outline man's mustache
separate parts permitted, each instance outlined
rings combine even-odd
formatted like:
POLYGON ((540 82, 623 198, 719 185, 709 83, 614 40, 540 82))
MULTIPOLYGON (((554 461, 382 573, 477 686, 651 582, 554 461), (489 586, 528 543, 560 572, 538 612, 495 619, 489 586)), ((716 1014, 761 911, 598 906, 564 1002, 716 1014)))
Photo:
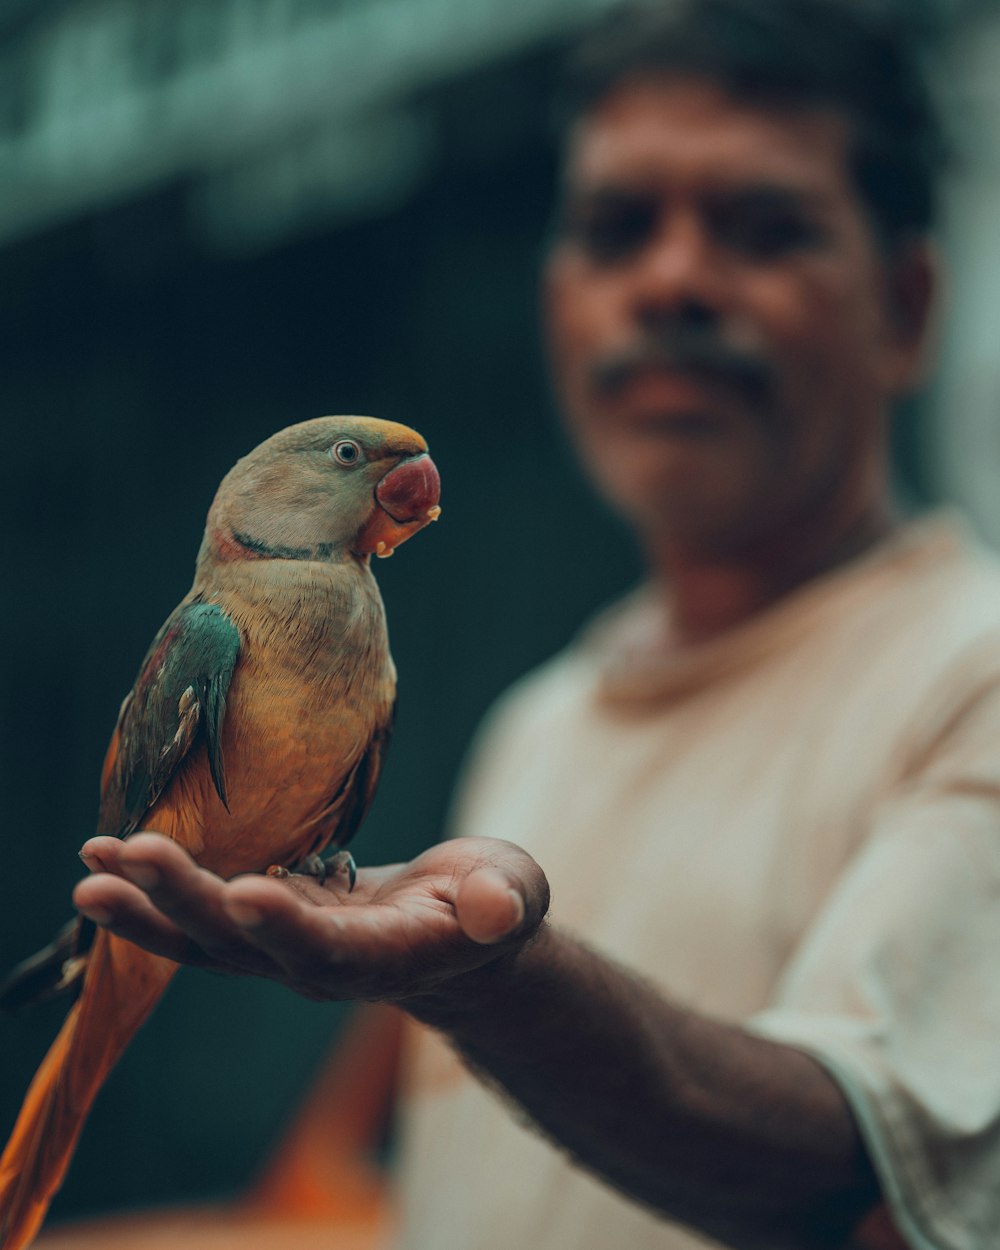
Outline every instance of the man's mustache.
POLYGON ((769 362, 760 354, 732 343, 716 328, 678 324, 647 331, 630 343, 608 353, 593 363, 591 370, 591 383, 599 394, 613 396, 638 374, 651 369, 684 373, 737 390, 756 403, 771 398, 775 388, 775 373, 769 362))

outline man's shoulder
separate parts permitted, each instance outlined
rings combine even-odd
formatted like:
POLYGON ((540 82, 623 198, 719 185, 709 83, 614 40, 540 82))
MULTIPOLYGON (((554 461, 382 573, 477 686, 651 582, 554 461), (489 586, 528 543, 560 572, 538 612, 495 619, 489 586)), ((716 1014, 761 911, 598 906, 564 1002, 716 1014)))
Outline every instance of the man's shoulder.
POLYGON ((803 654, 814 661, 815 686, 831 713, 831 724, 876 726, 883 742, 898 759, 923 757, 948 728, 968 718, 971 709, 983 710, 982 725, 995 725, 1000 704, 1000 560, 959 517, 945 513, 914 522, 866 562, 846 572, 835 592, 811 606, 819 608, 817 627, 803 637, 803 654))
POLYGON ((516 680, 497 699, 484 719, 484 729, 490 732, 519 732, 530 724, 556 718, 570 709, 582 706, 592 694, 594 683, 593 665, 578 641, 573 641, 557 653, 516 680))
POLYGON ((492 750, 505 740, 543 739, 568 722, 576 724, 598 706, 601 680, 610 650, 620 634, 643 608, 646 593, 639 589, 619 598, 588 617, 574 635, 559 651, 515 680, 495 700, 481 721, 474 745, 481 748, 484 743, 492 750))
POLYGON ((505 823, 514 792, 523 791, 525 777, 536 774, 541 761, 551 761, 555 751, 569 749, 567 743, 587 724, 594 708, 599 670, 584 641, 576 640, 514 682, 493 704, 479 724, 465 759, 449 823, 452 834, 473 831, 501 837, 513 836, 505 823))
POLYGON ((903 569, 899 579, 889 579, 888 597, 898 597, 897 610, 909 617, 915 638, 921 637, 940 651, 942 663, 952 656, 972 651, 1000 659, 1000 556, 977 539, 970 527, 953 513, 916 523, 909 544, 904 544, 898 557, 903 569))

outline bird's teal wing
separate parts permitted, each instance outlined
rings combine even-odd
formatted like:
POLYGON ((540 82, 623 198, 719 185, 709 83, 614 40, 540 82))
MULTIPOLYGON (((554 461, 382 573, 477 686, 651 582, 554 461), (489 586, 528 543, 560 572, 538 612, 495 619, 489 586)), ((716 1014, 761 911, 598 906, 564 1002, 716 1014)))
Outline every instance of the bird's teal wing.
POLYGON ((104 765, 98 833, 126 837, 136 830, 196 742, 204 740, 214 785, 221 801, 228 805, 221 742, 229 686, 242 644, 237 627, 218 605, 196 601, 183 604, 170 616, 153 641, 130 694, 123 703, 104 765))
MULTIPOLYGON (((212 775, 220 799, 226 803, 225 775, 221 749, 221 734, 229 685, 241 646, 238 629, 217 605, 191 601, 180 606, 169 618, 154 639, 133 688, 122 705, 104 763, 98 833, 125 837, 136 830, 195 743, 204 737, 212 775)), ((95 925, 79 917, 64 928, 50 945, 17 967, 0 985, 0 1008, 11 1009, 58 994, 78 992, 86 965, 84 957, 94 939, 95 925)))

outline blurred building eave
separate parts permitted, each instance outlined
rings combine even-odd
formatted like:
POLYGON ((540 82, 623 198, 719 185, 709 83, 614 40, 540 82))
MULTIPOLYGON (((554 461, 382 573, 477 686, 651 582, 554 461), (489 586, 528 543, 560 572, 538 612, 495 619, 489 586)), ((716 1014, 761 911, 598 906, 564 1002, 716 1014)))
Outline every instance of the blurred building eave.
MULTIPOLYGON (((208 183, 203 203, 237 212, 240 196, 284 179, 289 203, 302 191, 356 212, 404 191, 429 146, 425 129, 408 114, 407 101, 422 89, 556 38, 612 6, 613 0, 207 0, 78 0, 72 3, 39 5, 33 14, 17 3, 0 23, 0 245, 180 178, 208 183), (366 127, 373 140, 357 141, 366 127)), ((281 232, 280 195, 271 195, 272 229, 281 232)), ((294 233, 297 217, 293 214, 285 226, 294 233)))

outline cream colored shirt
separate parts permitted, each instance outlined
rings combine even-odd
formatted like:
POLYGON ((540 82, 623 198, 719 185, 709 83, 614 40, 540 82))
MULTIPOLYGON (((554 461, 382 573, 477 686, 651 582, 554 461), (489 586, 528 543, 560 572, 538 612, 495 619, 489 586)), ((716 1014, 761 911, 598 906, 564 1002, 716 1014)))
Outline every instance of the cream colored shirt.
MULTIPOLYGON (((501 702, 480 739, 459 809, 456 832, 511 839, 535 855, 552 882, 552 919, 655 982, 671 999, 808 1050, 829 1067, 853 1106, 900 1228, 915 1250, 984 1250, 1000 1246, 1000 568, 951 518, 916 522, 872 555, 810 584, 735 632, 683 653, 669 653, 662 600, 648 590, 608 613, 577 644, 520 684, 501 702)), ((444 1043, 427 1031, 411 1046, 405 1090, 405 1135, 400 1194, 404 1250, 688 1250, 705 1242, 651 1214, 575 1166, 523 1123, 509 1105, 467 1075, 444 1043)))

